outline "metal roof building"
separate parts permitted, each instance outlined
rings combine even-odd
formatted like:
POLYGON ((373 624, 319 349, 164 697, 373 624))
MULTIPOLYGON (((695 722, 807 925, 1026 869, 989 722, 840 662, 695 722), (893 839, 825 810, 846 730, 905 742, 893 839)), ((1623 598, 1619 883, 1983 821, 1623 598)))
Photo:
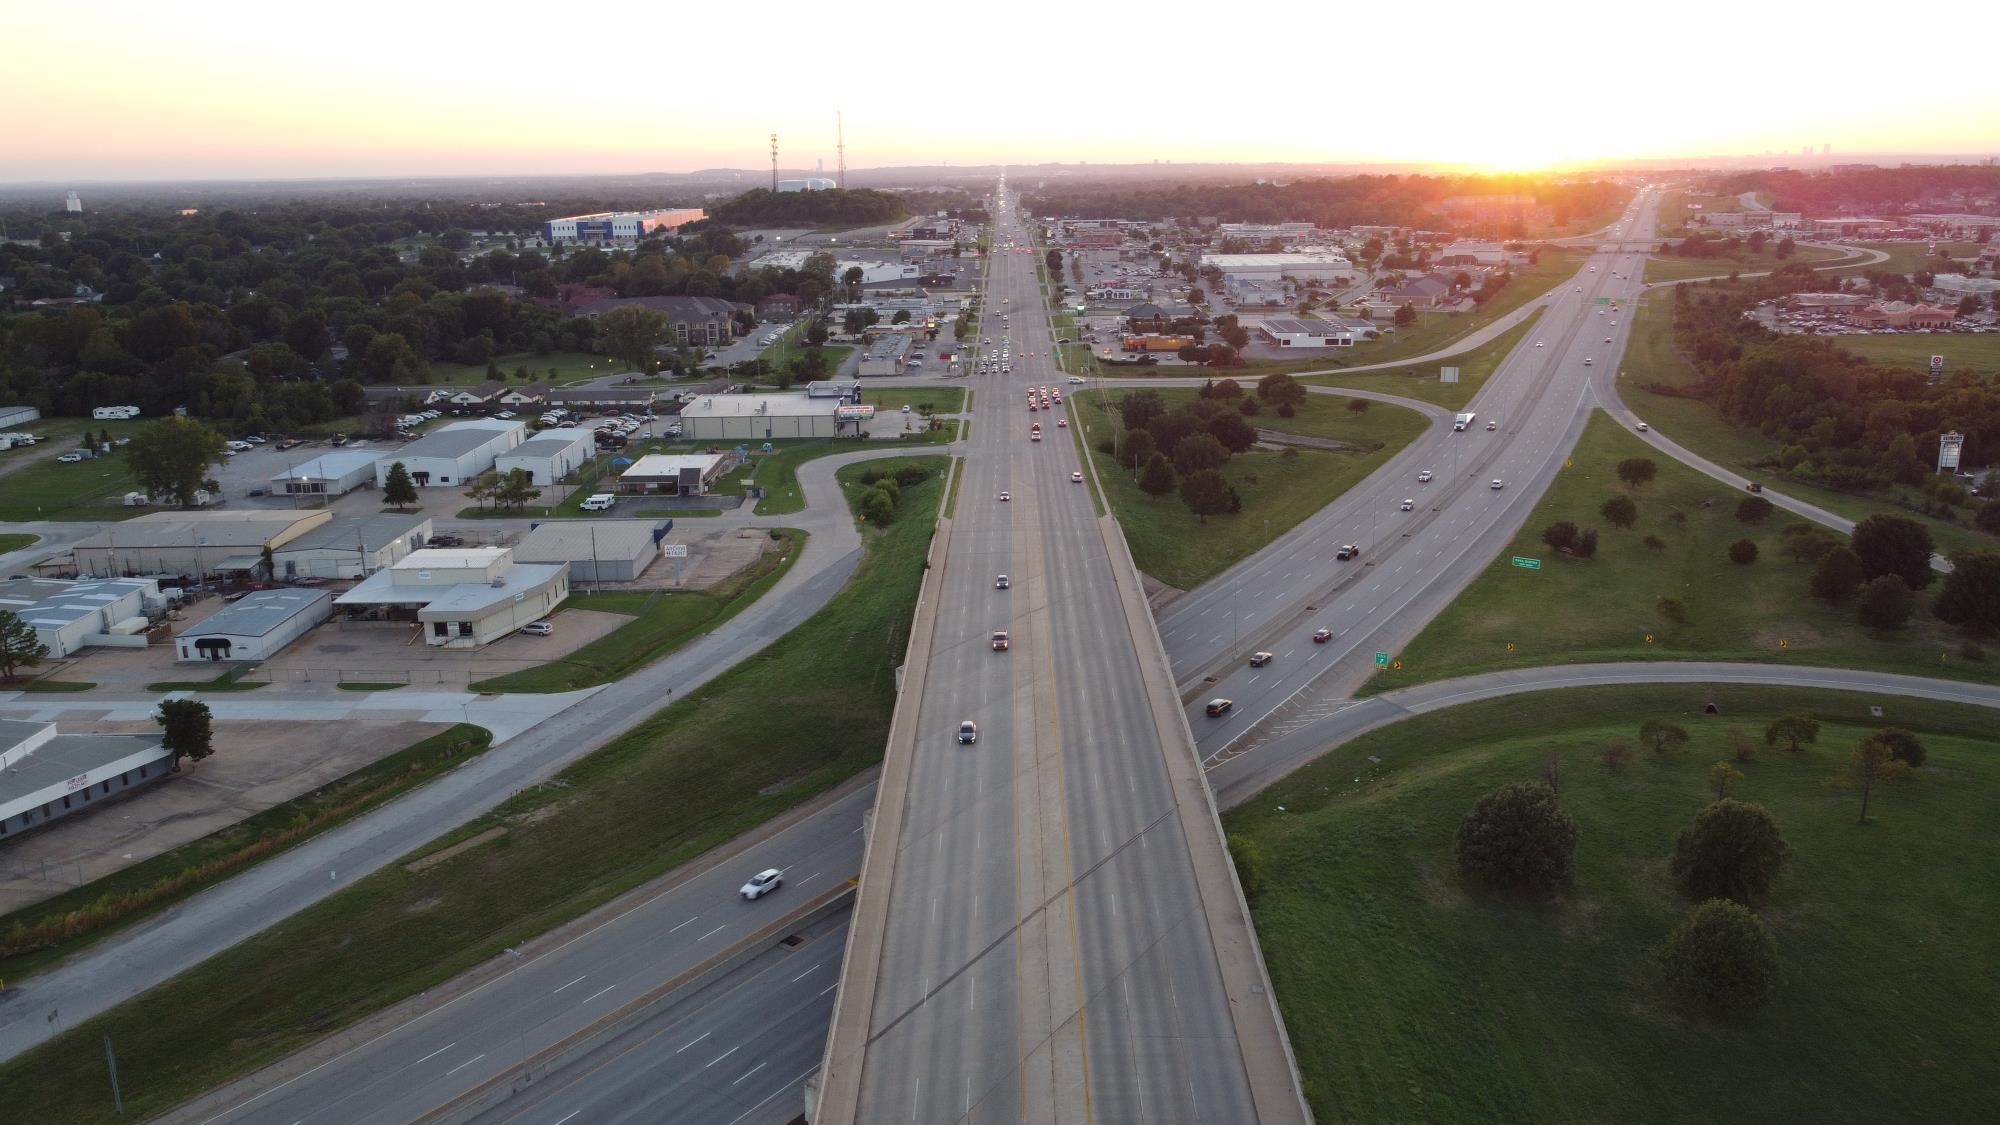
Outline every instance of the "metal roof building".
POLYGON ((290 580, 303 577, 334 578, 359 578, 394 564, 429 540, 434 530, 429 516, 384 512, 341 518, 308 531, 273 551, 273 580, 290 580))
POLYGON ((331 615, 332 597, 326 590, 281 588, 253 592, 184 631, 175 639, 176 655, 179 661, 254 661, 268 659, 331 615))
POLYGON ((249 509, 157 512, 114 524, 78 542, 73 550, 78 574, 90 576, 132 574, 184 574, 200 576, 213 571, 228 557, 258 556, 267 547, 275 549, 334 518, 331 510, 299 511, 249 509))
POLYGON ((380 454, 371 450, 336 450, 322 454, 280 473, 273 475, 270 480, 276 489, 292 494, 339 496, 370 483, 375 477, 375 464, 380 454))
POLYGON ((13 612, 35 632, 39 641, 48 646, 51 658, 63 658, 91 644, 144 647, 148 610, 165 605, 154 579, 90 579, 78 581, 23 578, 0 582, 0 608, 13 612))
POLYGON ((378 455, 375 464, 376 484, 384 487, 392 464, 402 463, 416 487, 443 486, 460 486, 494 467, 498 456, 519 446, 524 439, 525 425, 517 420, 478 419, 453 423, 422 437, 394 453, 378 455))
POLYGON ((860 422, 838 417, 841 399, 811 398, 803 394, 772 394, 768 395, 707 395, 683 407, 681 414, 684 436, 690 441, 757 440, 838 436, 859 433, 860 422))
POLYGON ((333 600, 354 620, 414 621, 423 629, 426 644, 444 647, 475 647, 496 640, 553 610, 568 594, 568 566, 561 564, 516 563, 508 548, 433 548, 415 551, 391 567, 377 572, 333 600))
POLYGON ((0 719, 0 841, 125 793, 135 787, 165 779, 173 772, 173 757, 157 737, 126 735, 58 735, 55 723, 0 719))
POLYGON ((595 447, 593 431, 581 428, 551 428, 540 431, 519 445, 497 456, 494 470, 503 475, 518 469, 527 470, 534 485, 549 486, 559 483, 594 455, 595 447))
POLYGON ((620 490, 626 492, 689 495, 705 494, 722 474, 725 464, 734 459, 721 454, 690 454, 686 455, 650 454, 640 458, 620 475, 620 490))
POLYGON ((523 563, 568 563, 571 582, 627 582, 637 579, 659 556, 667 524, 661 520, 563 520, 538 523, 514 548, 515 557, 523 563))

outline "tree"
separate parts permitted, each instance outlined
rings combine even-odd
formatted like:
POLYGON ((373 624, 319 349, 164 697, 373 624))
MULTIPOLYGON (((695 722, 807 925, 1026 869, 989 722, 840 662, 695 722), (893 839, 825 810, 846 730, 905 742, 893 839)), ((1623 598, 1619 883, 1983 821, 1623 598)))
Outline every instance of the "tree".
POLYGON ((1748 565, 1754 563, 1758 556, 1758 548, 1755 542, 1747 538, 1743 538, 1733 542, 1728 549, 1728 556, 1732 562, 1741 565, 1748 565))
POLYGON ((1819 722, 1807 714, 1795 713, 1780 717, 1767 726, 1764 735, 1766 744, 1775 747, 1782 741, 1789 752, 1802 752, 1805 745, 1816 743, 1820 728, 1819 722))
POLYGON ((1155 452, 1149 458, 1139 476, 1138 483, 1139 487, 1150 496, 1159 497, 1174 491, 1178 484, 1178 477, 1172 465, 1163 454, 1155 452))
POLYGON ((403 462, 395 461, 389 468, 386 475, 383 490, 383 504, 395 506, 401 512, 418 501, 417 491, 403 462))
POLYGON ((1180 439, 1173 448, 1173 458, 1175 469, 1185 477, 1202 471, 1218 469, 1229 460, 1229 451, 1211 434, 1203 432, 1189 435, 1180 439))
POLYGON ((1747 762, 1754 759, 1756 751, 1754 742, 1741 724, 1731 724, 1726 728, 1724 738, 1727 745, 1736 761, 1747 762))
POLYGON ((1764 899, 1790 851, 1775 821, 1762 806, 1726 798, 1726 786, 1742 780, 1743 775, 1725 762, 1719 762, 1710 772, 1711 783, 1719 785, 1718 798, 1698 813, 1693 823, 1678 834, 1668 870, 1680 895, 1696 902, 1719 898, 1754 906, 1764 899))
POLYGON ((1636 520, 1637 510, 1635 502, 1628 497, 1620 495, 1611 497, 1600 508, 1600 514, 1606 521, 1619 528, 1630 528, 1636 520))
POLYGON ((1243 390, 1240 384, 1234 379, 1225 378, 1219 381, 1212 381, 1203 387, 1201 397, 1222 400, 1232 400, 1243 396, 1243 390))
POLYGON ((1864 580, 1870 580, 1885 574, 1898 574, 1911 590, 1925 589, 1933 579, 1930 561, 1934 548, 1930 533, 1924 525, 1908 517, 1891 513, 1877 513, 1867 517, 1856 524, 1850 538, 1850 547, 1861 561, 1864 580))
POLYGON ((1932 611, 1940 619, 1983 636, 2000 630, 2000 551, 1982 549, 1970 551, 1953 558, 1954 569, 1946 576, 1932 611))
POLYGON ((857 509, 861 517, 880 527, 886 527, 894 518, 896 503, 887 492, 880 489, 871 488, 863 494, 857 504, 857 509))
POLYGON ((1858 789, 1861 795, 1859 823, 1866 824, 1873 789, 1878 785, 1892 782, 1903 776, 1911 768, 1907 763, 1895 757, 1893 742, 1882 738, 1878 730, 1860 740, 1842 771, 1827 781, 1830 788, 1858 789))
POLYGON ((2000 535, 2000 500, 1989 500, 1979 505, 1973 517, 1974 526, 1980 530, 1995 535, 2000 535))
POLYGON ((1685 745, 1689 740, 1688 731, 1679 725, 1656 719, 1647 719, 1639 727, 1639 737, 1641 741, 1649 744, 1656 754, 1664 754, 1669 749, 1685 745))
POLYGON ((1594 557, 1599 541, 1599 536, 1596 528, 1587 528, 1582 530, 1570 550, 1571 555, 1576 558, 1586 560, 1594 557))
POLYGON ((1857 606, 1857 618, 1864 627, 1882 630, 1898 629, 1906 625, 1915 608, 1915 596, 1897 575, 1885 574, 1868 583, 1862 590, 1857 606))
POLYGON ((497 507, 519 509, 523 508, 541 495, 541 490, 534 487, 531 474, 527 469, 516 468, 499 477, 492 489, 492 496, 497 507))
POLYGON ((40 640, 35 630, 11 610, 0 610, 0 682, 11 682, 19 669, 35 667, 50 654, 47 645, 40 640))
POLYGON ((1052 248, 1046 251, 1044 258, 1046 266, 1052 277, 1060 274, 1062 259, 1062 255, 1059 250, 1052 248))
POLYGON ((1256 396, 1274 407, 1290 406, 1295 407, 1304 401, 1309 392, 1290 375, 1279 373, 1262 377, 1256 387, 1256 396))
POLYGON ((1636 488, 1654 480, 1657 474, 1657 464, 1649 458, 1627 458, 1619 462, 1616 467, 1616 473, 1628 486, 1636 488))
POLYGON ((1710 784, 1715 788, 1717 801, 1727 800, 1729 787, 1744 780, 1744 775, 1727 761, 1717 761, 1711 768, 1708 775, 1710 784))
POLYGON ((154 717, 157 724, 163 728, 162 746, 172 753, 176 769, 182 757, 199 762, 213 754, 211 713, 207 704, 199 700, 162 700, 154 717))
POLYGON ((1615 772, 1621 770, 1630 763, 1634 756, 1633 750, 1624 740, 1614 738, 1603 741, 1599 748, 1599 756, 1606 768, 1615 772))
POLYGON ((169 497, 179 507, 193 506, 197 490, 215 488, 208 475, 210 467, 224 460, 227 444, 222 435, 204 422, 181 416, 168 416, 146 423, 133 434, 124 449, 124 460, 131 474, 143 491, 156 498, 169 497))
POLYGON ((1142 390, 1124 395, 1117 403, 1124 429, 1131 430, 1146 428, 1153 419, 1167 413, 1167 406, 1162 396, 1155 390, 1142 390))
POLYGON ((597 344, 607 354, 632 370, 650 372, 657 367, 656 348, 667 341, 669 329, 665 314, 639 305, 621 305, 610 310, 597 318, 597 344))
POLYGON ((1393 323, 1398 327, 1406 327, 1414 323, 1417 319, 1417 314, 1413 306, 1407 302, 1397 308, 1393 316, 1393 323))
POLYGON ((1761 496, 1753 495, 1746 497, 1738 504, 1735 515, 1739 522, 1752 525, 1759 524, 1774 510, 1774 505, 1767 499, 1761 496))
POLYGON ((1577 526, 1571 521, 1560 521, 1545 528, 1540 537, 1544 543, 1557 551, 1566 553, 1577 541, 1579 533, 1577 526))
POLYGON ((1193 472, 1185 476, 1180 483, 1181 496, 1188 508, 1198 516, 1199 522, 1205 524, 1207 516, 1231 511, 1234 500, 1233 490, 1220 472, 1211 468, 1193 472))
POLYGON ((1118 461, 1121 466, 1130 469, 1136 469, 1149 462, 1157 448, 1150 432, 1142 429, 1127 431, 1120 440, 1118 461))
POLYGON ((1219 414, 1208 420, 1206 427, 1207 433, 1218 441, 1230 453, 1241 453, 1250 449, 1257 439, 1256 428, 1245 420, 1240 412, 1230 411, 1219 414))
POLYGON ((1778 964, 1773 944, 1761 920, 1744 905, 1724 899, 1713 899, 1698 905, 1654 953, 1654 960, 1669 991, 1680 1004, 1693 1011, 1721 1017, 1742 1017, 1768 1002, 1778 983, 1778 964))
POLYGON ((1891 757, 1913 769, 1922 767, 1927 759, 1927 748, 1909 731, 1901 728, 1887 727, 1874 732, 1874 736, 1888 748, 1891 757))
POLYGON ((1575 822, 1561 807, 1554 790, 1539 782, 1516 782, 1482 796, 1460 824, 1453 845, 1461 875, 1473 882, 1505 892, 1547 894, 1568 886, 1573 881, 1575 845, 1579 834, 1575 822))
POLYGON ((1809 587, 1814 597, 1836 604, 1852 596, 1865 578, 1861 558, 1847 546, 1836 546, 1824 554, 1815 566, 1809 578, 1809 587))
POLYGON ((480 505, 481 510, 484 510, 486 502, 494 496, 496 489, 496 483, 492 478, 482 476, 467 486, 463 491, 466 498, 473 499, 480 505))

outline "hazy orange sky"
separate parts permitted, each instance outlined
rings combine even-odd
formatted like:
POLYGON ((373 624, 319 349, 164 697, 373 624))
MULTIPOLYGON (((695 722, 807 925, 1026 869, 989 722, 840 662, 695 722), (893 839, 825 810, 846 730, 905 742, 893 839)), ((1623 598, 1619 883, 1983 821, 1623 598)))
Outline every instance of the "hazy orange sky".
POLYGON ((583 6, 360 1, 355 4, 109 3, 16 5, 7 18, 8 62, 0 74, 0 181, 628 172, 768 167, 768 133, 779 133, 784 167, 834 166, 834 108, 845 109, 849 166, 1056 161, 1429 161, 1506 169, 1585 161, 1815 150, 2000 155, 2000 84, 1986 55, 1947 49, 2000 42, 2000 2, 1948 0, 1914 10, 1843 4, 1459 4, 1400 6, 1009 3, 1004 5, 767 3, 733 6, 610 2, 583 6))

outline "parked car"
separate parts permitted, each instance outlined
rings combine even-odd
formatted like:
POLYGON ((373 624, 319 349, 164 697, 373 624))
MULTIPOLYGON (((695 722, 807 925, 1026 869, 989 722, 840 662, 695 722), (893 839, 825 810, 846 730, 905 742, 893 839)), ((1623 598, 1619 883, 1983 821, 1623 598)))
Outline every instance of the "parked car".
POLYGON ((520 628, 520 633, 536 636, 550 636, 553 632, 553 624, 546 620, 533 622, 520 628))
POLYGON ((782 883, 782 872, 777 869, 766 869, 751 878, 741 889, 740 893, 745 900, 753 901, 778 888, 782 883))

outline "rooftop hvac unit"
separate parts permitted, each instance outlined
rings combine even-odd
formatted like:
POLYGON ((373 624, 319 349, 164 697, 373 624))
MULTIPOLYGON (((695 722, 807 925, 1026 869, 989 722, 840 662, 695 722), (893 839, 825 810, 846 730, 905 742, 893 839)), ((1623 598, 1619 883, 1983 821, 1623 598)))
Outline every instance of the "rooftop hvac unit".
POLYGON ((490 580, 490 586, 493 588, 504 588, 506 585, 506 580, 504 576, 499 576, 490 580))

